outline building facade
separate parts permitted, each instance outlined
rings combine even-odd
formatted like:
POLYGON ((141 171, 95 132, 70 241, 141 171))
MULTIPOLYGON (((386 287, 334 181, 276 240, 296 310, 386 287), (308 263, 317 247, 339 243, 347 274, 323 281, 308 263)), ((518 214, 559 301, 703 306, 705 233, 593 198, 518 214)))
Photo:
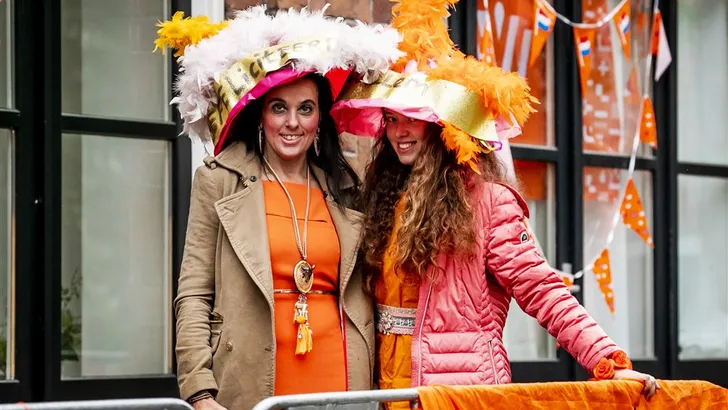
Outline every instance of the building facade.
MULTIPOLYGON (((192 172, 206 152, 180 133, 178 114, 169 106, 176 69, 173 57, 152 52, 157 20, 167 20, 176 10, 220 19, 257 2, 252 0, 0 0, 0 402, 175 396, 174 321, 172 306, 184 243, 192 172)), ((635 360, 635 366, 660 378, 699 378, 727 386, 728 344, 728 130, 723 123, 728 107, 728 7, 723 0, 684 0, 660 4, 673 62, 657 83, 640 74, 637 82, 652 90, 658 134, 657 149, 639 148, 633 178, 639 190, 655 247, 650 248, 630 230, 617 227, 610 250, 615 305, 614 314, 606 308, 593 273, 587 271, 575 281, 574 294, 635 360)), ((497 61, 505 68, 524 74, 541 103, 538 112, 511 146, 516 171, 531 211, 533 229, 550 264, 563 271, 577 272, 594 260, 604 223, 619 204, 608 192, 609 185, 623 185, 630 161, 628 140, 622 136, 602 145, 593 129, 605 121, 582 100, 572 30, 558 23, 544 51, 534 65, 527 65, 526 30, 533 26, 533 0, 489 1, 497 61)), ((540 327, 514 304, 504 338, 512 360, 514 381, 584 380, 587 374, 540 327)), ((621 100, 604 108, 618 111, 615 127, 624 132, 629 116, 630 63, 612 53, 610 32, 596 39, 606 58, 602 75, 621 100)), ((478 55, 478 31, 482 25, 483 0, 461 0, 449 21, 452 39, 468 54, 478 55)), ((370 22, 388 22, 392 4, 385 0, 332 0, 328 14, 370 22)), ((619 3, 612 0, 552 0, 555 10, 572 21, 587 20, 619 3)), ((347 155, 360 170, 370 156, 371 140, 346 135, 347 155)), ((282 0, 265 2, 268 8, 323 7, 325 1, 282 0)), ((635 48, 645 48, 650 39, 635 33, 635 48)), ((651 10, 648 0, 633 0, 633 7, 651 10)))

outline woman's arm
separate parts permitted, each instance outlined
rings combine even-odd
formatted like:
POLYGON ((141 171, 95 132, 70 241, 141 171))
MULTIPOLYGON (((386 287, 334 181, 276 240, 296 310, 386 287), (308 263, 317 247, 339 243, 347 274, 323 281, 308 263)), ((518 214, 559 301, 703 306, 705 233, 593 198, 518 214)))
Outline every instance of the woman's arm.
POLYGON ((178 366, 177 371, 181 398, 187 400, 201 392, 207 391, 214 395, 219 390, 211 369, 212 359, 210 317, 212 310, 215 285, 215 255, 219 223, 214 204, 220 195, 217 190, 212 174, 212 170, 205 165, 199 167, 196 171, 192 186, 187 232, 175 306, 177 322, 176 329, 176 350, 178 366))
POLYGON ((515 300, 526 313, 533 317, 556 338, 559 344, 568 352, 591 374, 600 359, 609 356, 620 349, 606 334, 602 329, 571 294, 559 276, 548 265, 537 249, 525 224, 527 208, 524 201, 517 192, 503 185, 488 184, 489 192, 484 195, 486 242, 485 256, 487 269, 515 300))

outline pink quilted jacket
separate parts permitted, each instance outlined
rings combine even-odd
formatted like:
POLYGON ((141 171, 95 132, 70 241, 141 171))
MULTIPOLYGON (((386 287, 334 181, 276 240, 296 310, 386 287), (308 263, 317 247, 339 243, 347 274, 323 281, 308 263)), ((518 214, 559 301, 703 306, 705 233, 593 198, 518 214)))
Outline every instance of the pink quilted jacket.
POLYGON ((471 189, 476 198, 477 252, 475 259, 444 254, 438 257, 438 269, 431 269, 428 276, 435 280, 424 280, 421 286, 412 345, 412 386, 439 384, 460 385, 509 383, 511 379, 510 364, 501 338, 512 296, 524 311, 537 320, 587 371, 591 371, 600 358, 607 356, 619 349, 571 294, 560 278, 540 255, 528 233, 524 220, 528 215, 528 209, 522 197, 512 188, 499 184, 483 183, 471 189))

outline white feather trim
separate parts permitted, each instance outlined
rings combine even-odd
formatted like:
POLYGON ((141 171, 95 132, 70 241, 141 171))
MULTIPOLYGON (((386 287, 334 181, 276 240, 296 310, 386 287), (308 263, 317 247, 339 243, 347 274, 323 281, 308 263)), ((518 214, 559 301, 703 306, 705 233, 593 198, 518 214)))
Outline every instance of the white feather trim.
POLYGON ((313 71, 324 74, 334 67, 347 67, 362 75, 367 81, 373 81, 403 54, 397 47, 401 38, 399 33, 390 26, 357 24, 349 27, 341 18, 334 19, 323 15, 323 11, 311 12, 307 10, 281 10, 274 17, 266 15, 266 5, 253 7, 237 12, 234 19, 229 22, 228 26, 215 35, 185 49, 184 56, 179 57, 180 74, 174 88, 179 95, 171 101, 178 104, 178 109, 184 121, 184 131, 192 138, 199 138, 204 141, 210 141, 211 137, 206 121, 206 115, 212 104, 216 104, 216 96, 212 85, 226 69, 236 62, 254 52, 273 45, 307 37, 337 38, 336 46, 331 54, 334 58, 296 60, 296 69, 313 71))

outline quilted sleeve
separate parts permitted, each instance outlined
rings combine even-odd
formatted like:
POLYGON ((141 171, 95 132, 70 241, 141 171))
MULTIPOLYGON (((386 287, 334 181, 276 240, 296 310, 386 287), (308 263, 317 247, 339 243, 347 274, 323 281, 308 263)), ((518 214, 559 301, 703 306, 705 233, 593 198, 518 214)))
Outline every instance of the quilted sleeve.
POLYGON ((501 185, 492 185, 491 191, 484 202, 484 222, 486 226, 485 253, 487 273, 494 275, 497 281, 517 302, 524 312, 535 318, 558 342, 573 357, 590 373, 599 360, 620 349, 571 294, 559 275, 550 268, 537 249, 526 224, 527 208, 524 201, 516 191, 501 185))

